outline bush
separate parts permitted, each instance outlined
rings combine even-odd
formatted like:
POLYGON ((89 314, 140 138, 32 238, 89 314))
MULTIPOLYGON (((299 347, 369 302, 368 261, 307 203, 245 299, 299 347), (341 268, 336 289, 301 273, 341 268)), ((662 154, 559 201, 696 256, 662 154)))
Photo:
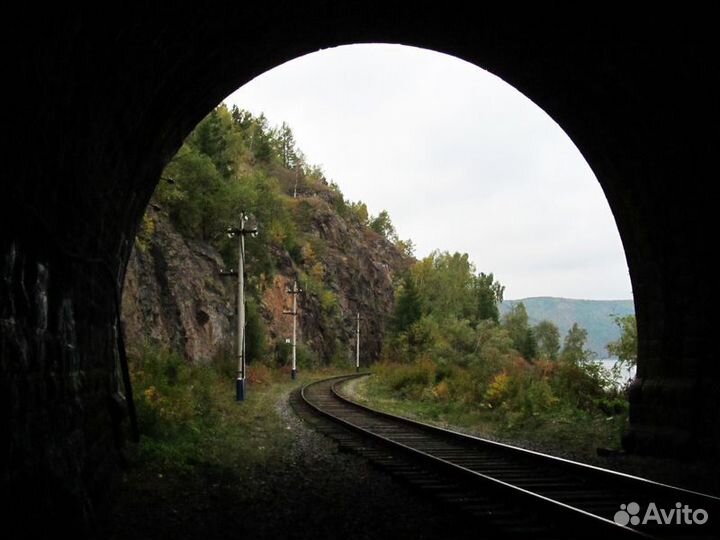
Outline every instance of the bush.
POLYGON ((555 375, 551 380, 555 391, 561 401, 569 403, 581 410, 588 412, 597 412, 601 401, 608 396, 608 379, 599 365, 593 362, 589 362, 578 364, 560 361, 555 375))
POLYGON ((497 407, 503 403, 508 396, 509 390, 510 377, 507 373, 503 371, 494 376, 484 395, 485 402, 492 408, 497 407))
MULTIPOLYGON (((298 369, 314 369, 320 366, 321 363, 317 356, 305 345, 301 343, 296 345, 296 362, 298 369)), ((274 358, 275 366, 279 368, 286 368, 291 369, 292 361, 292 344, 284 341, 279 341, 275 343, 275 351, 274 358)))
POLYGON ((431 393, 435 399, 442 401, 447 401, 450 396, 450 388, 448 382, 445 380, 441 380, 438 384, 434 386, 431 393))
POLYGON ((435 383, 436 379, 436 365, 429 359, 425 358, 411 364, 381 364, 377 369, 378 377, 382 379, 384 384, 388 386, 391 391, 399 397, 407 397, 415 399, 421 399, 425 390, 435 383))
POLYGON ((513 408, 519 412, 525 417, 536 416, 549 411, 559 404, 559 399, 555 396, 549 383, 544 379, 531 376, 525 379, 520 390, 516 395, 516 399, 513 408))
POLYGON ((190 446, 201 424, 212 420, 213 413, 212 402, 213 382, 217 376, 211 367, 191 365, 176 353, 158 348, 146 347, 141 356, 134 358, 131 364, 140 431, 147 436, 168 441, 175 441, 179 447, 190 446))
POLYGON ((248 383, 255 385, 262 385, 271 383, 273 379, 273 375, 271 369, 263 363, 257 362, 248 366, 248 373, 247 377, 248 383))

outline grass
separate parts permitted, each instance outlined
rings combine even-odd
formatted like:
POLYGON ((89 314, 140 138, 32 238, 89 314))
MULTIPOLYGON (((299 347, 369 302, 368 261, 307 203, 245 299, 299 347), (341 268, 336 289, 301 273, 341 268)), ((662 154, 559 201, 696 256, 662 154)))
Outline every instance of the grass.
POLYGON ((447 428, 478 436, 584 461, 591 461, 597 456, 597 448, 620 450, 620 437, 627 424, 627 414, 609 416, 594 414, 563 407, 533 415, 519 415, 506 411, 483 408, 456 401, 400 396, 385 379, 375 376, 358 380, 346 386, 348 395, 360 402, 381 410, 447 428))
POLYGON ((274 504, 276 485, 282 484, 283 478, 275 478, 294 467, 293 449, 297 436, 281 412, 281 405, 293 389, 311 381, 338 374, 337 368, 301 371, 297 379, 292 381, 288 370, 272 369, 261 364, 250 364, 248 368, 246 400, 236 402, 234 368, 232 360, 218 362, 207 366, 194 366, 167 351, 148 349, 141 357, 132 359, 131 367, 141 434, 140 443, 127 447, 127 464, 107 534, 110 539, 224 537, 230 521, 240 522, 239 527, 254 527, 243 522, 243 516, 261 513, 274 504))
POLYGON ((248 365, 246 400, 236 402, 234 371, 230 361, 221 361, 207 366, 191 365, 178 356, 163 350, 147 350, 143 356, 133 360, 132 371, 141 435, 140 443, 133 449, 132 462, 155 468, 171 467, 176 470, 191 469, 199 464, 215 466, 236 467, 252 463, 260 466, 276 458, 275 454, 289 443, 289 436, 276 409, 277 402, 303 383, 334 374, 336 370, 318 370, 304 373, 294 382, 284 370, 272 369, 262 364, 248 365))
MULTIPOLYGON (((263 467, 282 459, 282 452, 292 444, 292 438, 277 410, 277 403, 302 383, 337 374, 339 369, 303 371, 299 380, 291 380, 288 372, 270 368, 262 364, 251 364, 249 368, 246 400, 239 403, 235 400, 234 364, 232 359, 205 366, 193 365, 166 351, 150 349, 132 362, 132 373, 142 436, 140 442, 130 453, 132 467, 141 472, 162 474, 167 470, 188 474, 210 467, 239 471, 249 467, 263 467)), ((357 380, 351 387, 354 397, 377 408, 405 416, 489 438, 501 440, 579 459, 588 459, 596 454, 597 447, 620 450, 620 436, 627 423, 627 413, 604 414, 598 410, 591 412, 572 406, 563 399, 532 394, 532 385, 516 390, 515 399, 506 398, 506 403, 492 407, 475 396, 494 397, 491 391, 476 391, 477 386, 466 372, 457 370, 444 372, 430 361, 407 366, 380 365, 376 376, 357 380), (539 400, 546 400, 543 407, 536 406, 539 400)), ((495 377, 497 394, 505 393, 509 382, 495 377)))
MULTIPOLYGON (((193 366, 163 351, 149 351, 131 364, 142 435, 140 443, 127 449, 128 461, 104 537, 113 540, 145 538, 286 538, 291 528, 312 518, 319 523, 333 523, 329 529, 335 538, 336 527, 346 527, 346 533, 360 526, 343 514, 356 495, 335 478, 350 474, 357 488, 368 479, 364 470, 349 473, 345 462, 331 455, 331 450, 298 435, 302 433, 280 405, 294 388, 311 381, 339 374, 339 369, 302 370, 297 380, 291 380, 289 372, 256 364, 250 365, 246 400, 236 403, 233 362, 221 362, 208 366, 193 366), (310 499, 297 495, 319 481, 310 499)), ((377 375, 355 381, 349 390, 355 398, 382 409, 462 431, 577 459, 593 455, 596 446, 612 447, 617 441, 624 415, 618 415, 608 420, 600 415, 573 417, 561 409, 519 419, 500 410, 489 410, 455 398, 452 383, 446 393, 433 381, 435 392, 412 392, 402 397, 377 375)), ((369 515, 378 515, 373 497, 365 491, 361 498, 370 501, 369 515)), ((412 383, 426 379, 413 372, 412 383)), ((661 481, 673 480, 659 475, 661 481)))

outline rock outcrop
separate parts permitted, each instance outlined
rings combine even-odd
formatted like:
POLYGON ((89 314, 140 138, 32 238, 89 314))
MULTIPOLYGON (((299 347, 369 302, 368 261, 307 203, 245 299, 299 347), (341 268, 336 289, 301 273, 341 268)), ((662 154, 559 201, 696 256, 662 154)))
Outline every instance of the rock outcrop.
POLYGON ((146 228, 137 238, 127 267, 122 304, 122 314, 128 350, 137 353, 147 344, 167 346, 194 362, 208 362, 224 349, 232 346, 234 306, 233 288, 219 273, 222 267, 222 258, 210 245, 182 237, 175 229, 166 216, 149 207, 145 219, 146 228))
POLYGON ((385 238, 371 230, 352 216, 343 217, 336 212, 328 193, 327 197, 315 196, 303 198, 299 203, 307 205, 311 218, 307 233, 324 247, 323 252, 315 256, 305 256, 297 265, 288 257, 279 257, 278 275, 263 296, 263 311, 272 337, 280 339, 291 335, 291 317, 281 315, 283 310, 291 307, 289 295, 283 293, 299 275, 300 285, 306 290, 298 298, 299 324, 299 340, 317 354, 324 362, 354 360, 355 350, 356 314, 361 313, 361 362, 364 366, 380 357, 385 324, 394 307, 393 280, 397 274, 408 267, 410 259, 399 252, 395 246, 385 238), (306 283, 321 280, 325 290, 320 294, 308 288, 301 277, 311 274, 306 283), (277 299, 284 297, 284 305, 277 299))
MULTIPOLYGON (((411 262, 392 243, 363 224, 354 215, 342 216, 336 211, 332 193, 302 195, 297 201, 309 218, 303 228, 301 253, 293 258, 287 251, 275 249, 270 253, 277 272, 260 285, 260 314, 264 320, 267 360, 292 333, 292 318, 282 312, 291 308, 291 298, 286 292, 296 278, 303 291, 298 298, 298 342, 321 363, 353 361, 355 353, 356 313, 361 313, 361 360, 364 366, 379 358, 384 332, 384 325, 394 306, 393 279, 411 262)), ((233 280, 220 277, 219 272, 223 266, 221 256, 208 244, 185 238, 177 232, 167 216, 151 207, 146 215, 144 228, 137 240, 127 268, 123 300, 123 319, 128 350, 138 353, 147 342, 167 346, 194 362, 206 362, 222 353, 233 350, 235 334, 235 289, 233 280)))

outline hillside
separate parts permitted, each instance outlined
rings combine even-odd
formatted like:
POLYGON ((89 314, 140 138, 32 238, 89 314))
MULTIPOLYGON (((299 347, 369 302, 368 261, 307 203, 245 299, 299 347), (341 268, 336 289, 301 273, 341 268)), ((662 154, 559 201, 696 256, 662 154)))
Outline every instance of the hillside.
POLYGON ((608 342, 618 339, 620 333, 611 316, 616 315, 622 316, 634 313, 634 302, 630 300, 585 300, 549 297, 534 297, 515 300, 505 300, 500 307, 501 314, 507 313, 513 306, 521 302, 525 305, 530 321, 533 325, 546 318, 558 326, 562 339, 575 322, 587 330, 588 334, 587 348, 597 354, 598 358, 607 358, 606 346, 608 342))
POLYGON ((220 270, 237 268, 238 242, 225 234, 227 226, 235 226, 241 209, 250 214, 260 234, 246 239, 247 360, 260 360, 276 366, 288 366, 290 347, 286 341, 292 334, 292 317, 282 313, 292 306, 287 290, 296 279, 303 292, 298 296, 298 360, 300 367, 333 363, 346 365, 355 358, 355 313, 361 312, 362 362, 365 366, 379 357, 384 335, 384 325, 394 306, 394 280, 413 260, 392 233, 391 224, 378 231, 363 204, 347 202, 336 185, 328 182, 318 168, 306 165, 288 127, 270 129, 263 119, 221 106, 200 123, 165 170, 138 233, 126 273, 123 300, 123 319, 129 350, 138 354, 149 344, 171 349, 196 364, 234 355, 236 328, 236 279, 221 277, 220 270))

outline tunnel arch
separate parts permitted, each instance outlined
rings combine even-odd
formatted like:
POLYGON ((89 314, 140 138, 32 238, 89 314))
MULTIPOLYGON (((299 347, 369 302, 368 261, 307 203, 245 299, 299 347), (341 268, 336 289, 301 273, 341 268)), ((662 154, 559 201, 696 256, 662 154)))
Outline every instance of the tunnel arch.
POLYGON ((276 65, 320 48, 350 43, 402 43, 454 55, 496 74, 531 99, 557 121, 582 152, 603 187, 624 244, 634 290, 640 340, 638 378, 631 394, 631 424, 624 442, 628 450, 641 453, 712 456, 720 447, 719 369, 712 346, 717 288, 705 259, 709 232, 716 228, 706 186, 713 169, 716 72, 709 22, 675 13, 640 17, 608 15, 576 16, 574 24, 561 23, 556 13, 542 12, 525 17, 450 7, 431 11, 403 6, 369 7, 358 2, 342 6, 321 3, 305 6, 239 7, 228 4, 210 13, 199 7, 174 8, 172 12, 153 7, 93 10, 79 7, 41 13, 20 12, 2 54, 15 83, 5 88, 7 103, 18 105, 6 112, 5 137, 9 161, 0 206, 0 391, 3 401, 0 424, 10 437, 1 451, 4 489, 17 494, 9 513, 16 516, 45 515, 80 531, 91 526, 109 479, 115 478, 124 412, 115 372, 118 361, 117 295, 138 223, 163 167, 199 120, 236 87, 276 65))

